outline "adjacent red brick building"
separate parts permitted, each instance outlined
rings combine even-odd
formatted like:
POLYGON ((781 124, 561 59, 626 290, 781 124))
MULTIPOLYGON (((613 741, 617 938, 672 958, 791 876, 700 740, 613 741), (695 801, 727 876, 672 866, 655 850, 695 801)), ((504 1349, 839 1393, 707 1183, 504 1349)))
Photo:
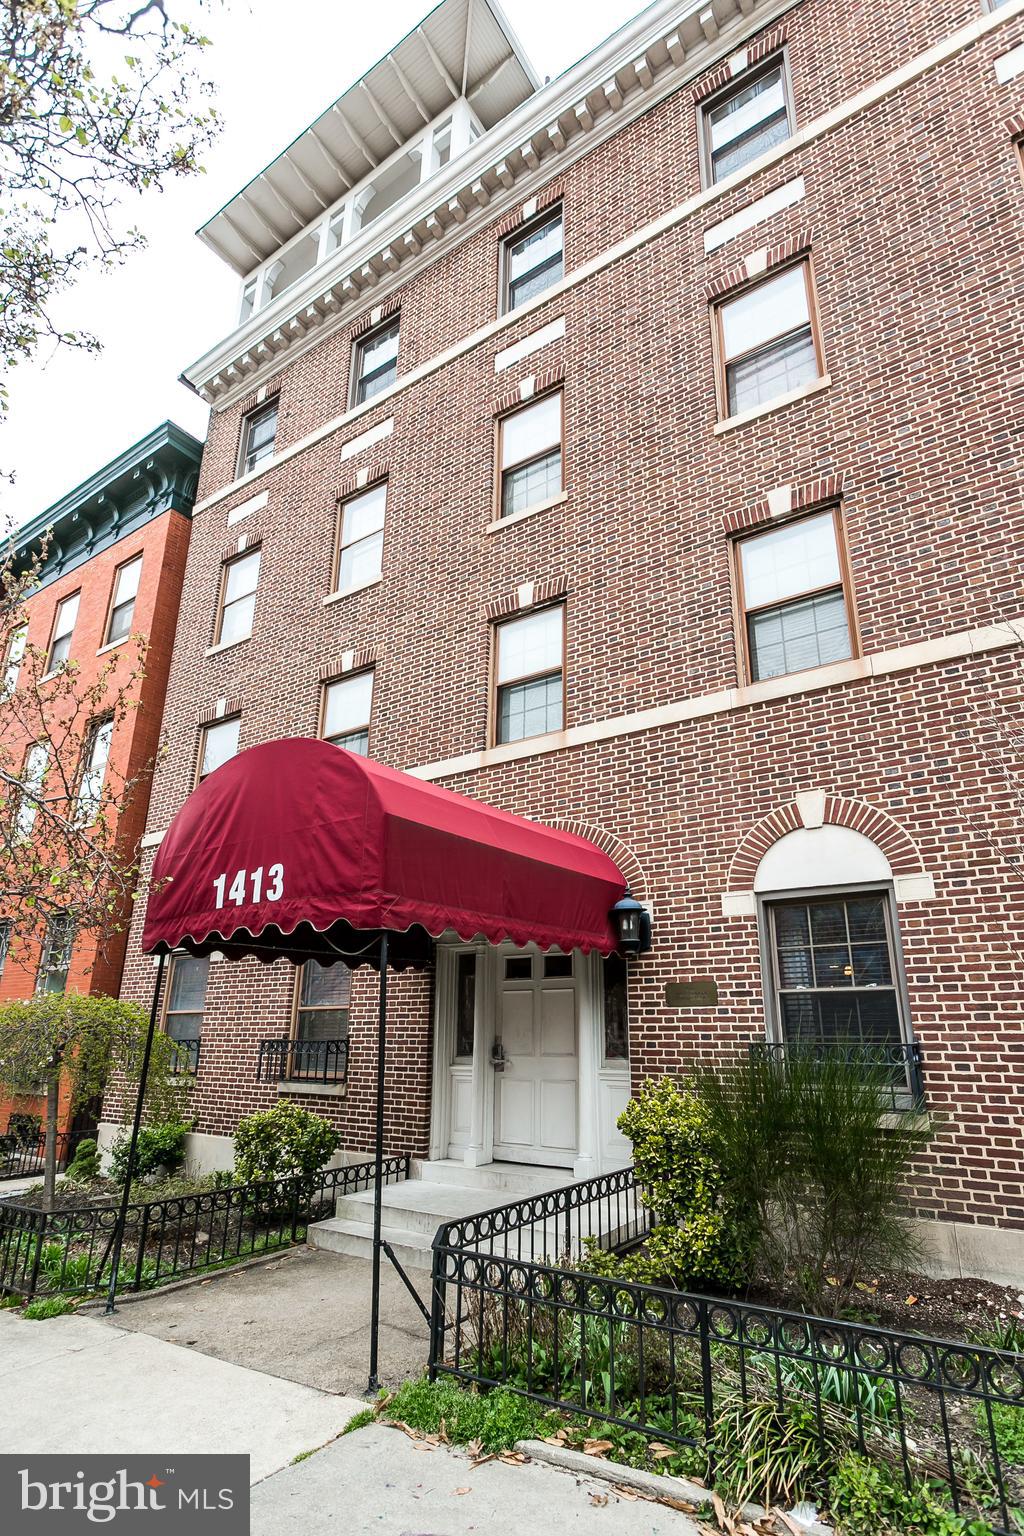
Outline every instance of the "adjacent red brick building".
MULTIPOLYGON (((16 532, 14 557, 21 562, 42 555, 38 583, 27 601, 27 631, 15 638, 4 672, 14 684, 24 642, 51 657, 54 671, 66 663, 78 667, 79 699, 102 678, 111 702, 127 687, 126 701, 134 705, 116 722, 100 705, 82 740, 82 770, 116 775, 112 782, 137 782, 137 789, 119 816, 116 830, 129 854, 145 830, 150 785, 146 774, 156 758, 202 444, 168 421, 16 532)), ((39 988, 118 996, 128 930, 101 946, 94 936, 75 937, 57 923, 43 929, 0 892, 0 1002, 31 996, 39 988)), ((0 1131, 7 1129, 11 1116, 45 1120, 45 1100, 29 1096, 0 1104, 0 1131)), ((34 744, 11 739, 18 727, 11 713, 0 725, 7 746, 29 758, 34 744)), ((68 1106, 62 1102, 60 1131, 68 1128, 68 1106)))
MULTIPOLYGON (((240 275, 242 320, 187 376, 213 404, 164 721, 171 748, 155 783, 145 843, 152 848, 200 775, 237 750, 280 735, 319 735, 493 804, 589 835, 611 851, 653 918, 653 949, 628 967, 628 1048, 619 965, 439 943, 435 976, 399 979, 388 1089, 390 1147, 423 1157, 552 1164, 588 1174, 625 1158, 614 1115, 643 1078, 770 1044, 869 1042, 891 1062, 894 1113, 922 1099, 940 1127, 915 1191, 939 1266, 1012 1278, 1024 1274, 1024 1032, 1018 975, 1024 926, 1017 738, 1021 693, 1021 346, 1024 329, 1024 5, 955 0, 656 3, 553 83, 539 86, 505 23, 484 0, 447 0, 201 232, 240 275)), ((328 973, 180 960, 172 973, 169 1028, 203 1041, 193 1093, 197 1153, 224 1162, 239 1115, 293 1093, 338 1121, 350 1152, 369 1145, 374 1033, 371 981, 328 973), (348 1037, 348 1084, 329 1068, 327 1041, 348 1037)), ((152 963, 139 954, 140 911, 125 973, 128 995, 148 997, 152 963)))

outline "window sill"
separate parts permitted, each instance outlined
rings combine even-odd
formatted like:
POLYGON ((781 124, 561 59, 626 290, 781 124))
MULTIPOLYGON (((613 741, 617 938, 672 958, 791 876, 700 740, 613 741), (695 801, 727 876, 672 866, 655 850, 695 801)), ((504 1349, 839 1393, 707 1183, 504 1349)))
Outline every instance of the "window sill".
POLYGON ((132 638, 130 634, 119 639, 112 641, 106 643, 97 650, 96 655, 100 656, 115 650, 124 645, 132 638))
POLYGON ((251 638, 251 634, 233 641, 219 644, 207 648, 204 654, 204 658, 209 658, 236 648, 248 642, 251 638))
POLYGON ((286 1079, 277 1082, 275 1086, 279 1094, 290 1094, 299 1095, 344 1098, 347 1094, 347 1083, 328 1083, 286 1079))
POLYGON ((568 492, 564 490, 556 496, 515 513, 507 517, 497 518, 490 523, 484 531, 488 534, 494 534, 500 530, 516 524, 565 503, 568 499, 568 492))
POLYGON ((322 600, 325 607, 348 597, 369 589, 381 583, 383 579, 382 573, 365 581, 334 592, 330 594, 322 600))
POLYGON ((832 382, 830 374, 826 374, 806 385, 778 396, 746 411, 729 417, 716 423, 713 429, 714 435, 719 435, 781 409, 791 404, 822 392, 831 387, 832 382))

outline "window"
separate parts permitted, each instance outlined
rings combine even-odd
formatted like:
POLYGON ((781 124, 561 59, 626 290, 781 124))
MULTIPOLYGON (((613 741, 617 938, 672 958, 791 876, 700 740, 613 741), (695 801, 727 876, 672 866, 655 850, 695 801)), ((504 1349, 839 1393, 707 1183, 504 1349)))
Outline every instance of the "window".
POLYGON ((499 420, 499 461, 500 471, 499 516, 505 518, 547 502, 560 493, 563 487, 562 441, 563 429, 563 395, 557 390, 499 420))
POLYGON ((368 585, 381 575, 387 492, 387 481, 382 481, 364 492, 344 502, 340 514, 335 580, 335 591, 342 592, 368 585))
POLYGON ((749 410, 811 383, 822 374, 820 342, 812 312, 808 261, 802 260, 717 307, 719 352, 724 373, 719 404, 726 417, 749 410))
POLYGON ((240 719, 237 716, 206 726, 202 733, 199 762, 198 782, 202 782, 204 778, 228 761, 237 753, 240 727, 240 719))
POLYGON ((2 977, 9 951, 12 934, 12 925, 9 919, 0 920, 0 977, 2 977))
POLYGON ((164 1015, 164 1030, 172 1040, 180 1042, 193 1042, 201 1039, 208 978, 209 957, 198 958, 184 953, 176 953, 171 957, 164 1015))
POLYGON ((367 755, 373 690, 373 671, 365 671, 327 684, 324 690, 322 736, 325 740, 361 755, 367 755))
POLYGON ((244 416, 242 422, 238 474, 243 475, 253 470, 260 462, 273 454, 278 414, 278 402, 275 398, 244 416))
POLYGON ((900 997, 897 985, 892 923, 888 899, 884 891, 861 894, 838 894, 774 903, 768 905, 774 1015, 781 1040, 788 1044, 897 1045, 903 1040, 900 997))
POLYGON ((841 536, 837 511, 826 511, 739 541, 738 550, 740 600, 749 674, 753 682, 845 659, 853 654, 841 536))
POLYGON ((703 166, 705 183, 709 185, 722 179, 789 137, 793 126, 788 76, 783 58, 778 58, 754 75, 745 77, 736 85, 717 95, 701 109, 703 166))
POLYGON ((70 651, 71 641, 79 609, 80 593, 75 593, 61 601, 57 610, 48 658, 47 672, 53 672, 68 659, 70 651))
POLYGON ((296 1014, 296 1039, 304 1041, 344 1040, 348 1034, 351 976, 350 968, 343 961, 324 967, 314 960, 309 960, 303 965, 299 974, 296 1014))
POLYGON ((17 813, 15 831, 16 841, 23 842, 31 836, 38 811, 38 802, 44 783, 48 766, 49 752, 46 743, 36 742, 29 748, 25 760, 21 796, 17 813))
POLYGON ((397 376, 397 361, 399 342, 400 323, 397 317, 357 341, 354 356, 352 404, 356 406, 366 402, 395 383, 397 376))
POLYGON ((220 608, 214 641, 216 645, 227 646, 249 638, 252 632, 256 597, 260 566, 261 550, 257 548, 227 563, 223 568, 220 598, 220 608))
POLYGON ((456 1019, 454 1061, 459 1062, 471 1061, 474 1053, 475 1036, 476 986, 476 955, 472 952, 459 952, 456 961, 456 1019))
POLYGON ((123 639, 130 634, 142 568, 141 555, 119 567, 115 575, 113 595, 105 642, 111 644, 123 639))
POLYGON ((498 743, 510 742, 563 729, 564 607, 554 606, 532 613, 523 618, 506 622, 497 627, 496 679, 497 683, 496 738, 498 743))
POLYGON ((627 963, 621 954, 615 953, 603 959, 604 1000, 604 1058, 606 1062, 628 1060, 627 963))
POLYGON ((574 974, 573 955, 557 953, 543 955, 543 979, 571 978, 574 974))
POLYGON ((37 976, 36 991, 49 993, 63 993, 66 989, 74 938, 74 928, 70 916, 59 914, 49 918, 47 922, 39 972, 37 976))
POLYGON ((506 240, 503 247, 503 312, 509 312, 524 304, 560 280, 564 273, 563 223, 562 208, 558 207, 532 223, 527 229, 506 240))
POLYGON ((3 697, 10 695, 16 689, 27 641, 28 625, 24 624, 15 630, 11 636, 6 659, 2 692, 3 697))
POLYGON ((112 717, 94 724, 89 733, 83 761, 83 769, 78 791, 76 822, 80 825, 87 825, 94 819, 99 809, 113 732, 114 722, 112 717))

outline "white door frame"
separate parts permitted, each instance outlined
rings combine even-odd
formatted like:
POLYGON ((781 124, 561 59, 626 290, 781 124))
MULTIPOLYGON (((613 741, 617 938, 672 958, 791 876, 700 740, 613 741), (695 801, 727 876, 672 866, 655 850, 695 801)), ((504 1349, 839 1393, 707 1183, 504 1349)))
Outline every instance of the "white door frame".
MULTIPOLYGON (((514 946, 495 947, 484 943, 466 944, 454 940, 437 943, 430 1146, 430 1159, 458 1158, 473 1168, 493 1161, 494 1109, 494 1069, 490 1060, 494 1041, 500 958, 514 946), (456 957, 462 951, 477 955, 473 1062, 453 1065, 455 1023, 456 957), (458 1074, 471 1083, 472 1100, 471 1121, 466 1143, 453 1149, 451 1139, 454 1077, 458 1074)), ((600 955, 575 953, 578 1018, 578 1142, 572 1169, 573 1179, 585 1179, 603 1171, 600 1118, 604 1043, 603 987, 600 955)), ((620 1157, 608 1166, 623 1166, 620 1157)), ((628 1067, 622 1066, 628 1081, 628 1067)))

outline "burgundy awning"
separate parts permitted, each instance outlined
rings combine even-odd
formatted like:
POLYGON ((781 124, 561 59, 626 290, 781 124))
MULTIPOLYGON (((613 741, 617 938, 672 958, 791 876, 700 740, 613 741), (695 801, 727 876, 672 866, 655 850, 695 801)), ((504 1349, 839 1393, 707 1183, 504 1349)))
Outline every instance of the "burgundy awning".
POLYGON ((322 741, 302 738, 275 741, 244 751, 210 775, 187 800, 163 838, 155 863, 142 944, 147 953, 183 948, 199 956, 218 949, 230 956, 254 955, 263 960, 346 957, 353 963, 376 961, 375 939, 384 931, 392 935, 391 964, 412 966, 430 958, 431 940, 451 930, 461 938, 611 953, 617 944, 609 912, 627 884, 611 857, 586 840, 482 804, 322 741))

